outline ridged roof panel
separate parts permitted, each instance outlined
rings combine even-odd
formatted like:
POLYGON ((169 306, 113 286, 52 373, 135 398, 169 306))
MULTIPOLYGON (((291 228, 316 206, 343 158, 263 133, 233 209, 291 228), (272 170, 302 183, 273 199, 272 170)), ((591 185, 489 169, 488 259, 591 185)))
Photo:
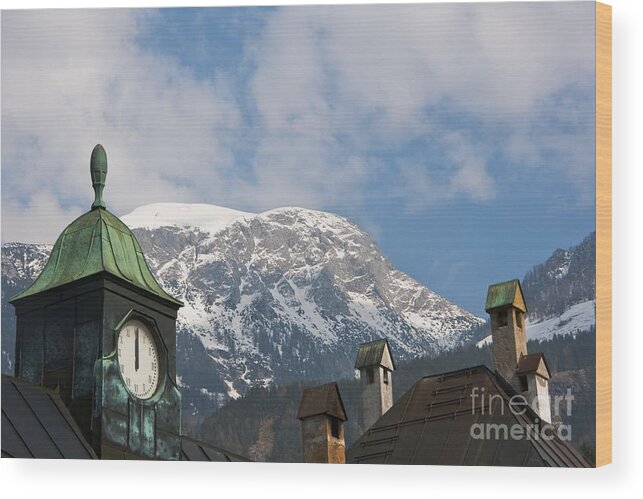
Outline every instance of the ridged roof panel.
MULTIPOLYGON (((388 349, 390 355, 390 348, 386 339, 379 339, 373 341, 360 344, 358 348, 355 365, 355 369, 360 369, 365 367, 382 365, 385 349, 388 349)), ((391 361, 394 369, 394 362, 391 354, 391 361)))
POLYGON ((534 431, 539 416, 528 406, 513 412, 510 408, 516 402, 516 391, 503 379, 483 365, 425 377, 420 380, 347 449, 346 463, 482 466, 524 466, 591 467, 590 463, 566 440, 562 440, 555 432, 550 438, 526 438, 527 431, 534 431), (497 428, 499 432, 474 437, 471 432, 475 427, 486 428, 497 428), (512 438, 508 430, 516 425, 523 428, 523 438, 512 438), (502 434, 502 429, 506 429, 506 439, 502 434))
POLYGON ((128 227, 114 215, 102 208, 97 208, 86 213, 71 223, 60 235, 43 270, 30 287, 14 297, 9 301, 13 302, 98 273, 105 272, 120 278, 146 291, 182 307, 181 302, 164 291, 150 271, 138 241, 128 227))
POLYGON ((308 388, 303 391, 297 417, 301 419, 323 414, 335 417, 343 421, 348 419, 346 413, 341 397, 338 386, 336 382, 332 382, 326 384, 308 388))
POLYGON ((508 305, 512 305, 520 309, 524 312, 527 312, 526 306, 524 300, 519 279, 514 279, 512 280, 490 285, 488 289, 485 306, 485 310, 488 312, 492 309, 508 305))
POLYGON ((2 375, 2 433, 1 437, 2 457, 17 458, 40 458, 95 459, 96 455, 85 439, 69 412, 56 393, 38 386, 23 382, 15 378, 2 375))

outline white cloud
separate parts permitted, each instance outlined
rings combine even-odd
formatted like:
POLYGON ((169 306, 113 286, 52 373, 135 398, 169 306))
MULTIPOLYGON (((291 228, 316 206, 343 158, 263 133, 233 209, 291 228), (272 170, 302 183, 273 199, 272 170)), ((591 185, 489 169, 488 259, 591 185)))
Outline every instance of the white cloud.
POLYGON ((475 200, 485 200, 494 196, 495 192, 495 186, 487 169, 487 164, 486 154, 477 148, 460 133, 455 132, 451 132, 442 139, 445 143, 448 152, 448 156, 458 168, 457 173, 452 177, 451 190, 454 193, 463 193, 469 196, 475 200))
MULTIPOLYGON (((230 150, 225 144, 231 130, 238 128, 239 116, 224 82, 199 82, 172 60, 141 53, 133 42, 137 34, 138 10, 56 10, 4 12, 2 30, 3 239, 7 240, 25 236, 24 231, 16 232, 4 220, 11 219, 28 224, 40 193, 51 192, 62 206, 89 207, 93 198, 88 172, 89 155, 95 143, 100 142, 106 147, 109 165, 106 199, 109 207, 118 212, 125 212, 139 205, 156 201, 184 201, 223 189, 219 171, 231 164, 230 150)), ((66 215, 64 211, 52 209, 52 213, 66 215)), ((40 239, 39 233, 28 239, 40 239)))
MULTIPOLYGON (((49 216, 64 218, 91 205, 92 194, 87 173, 89 154, 96 141, 106 146, 110 171, 105 195, 109 207, 120 214, 142 204, 163 201, 209 202, 257 211, 283 205, 316 207, 363 202, 370 188, 394 168, 398 171, 390 196, 407 193, 409 209, 460 195, 484 203, 498 191, 489 159, 495 146, 519 168, 542 163, 543 153, 561 155, 560 173, 574 179, 580 191, 592 185, 591 152, 577 145, 586 143, 587 132, 554 133, 533 124, 545 101, 569 87, 591 85, 594 67, 592 3, 390 5, 282 8, 269 14, 260 37, 246 41, 244 62, 255 67, 246 96, 248 107, 257 110, 256 125, 244 121, 233 97, 234 78, 221 74, 214 80, 198 79, 175 59, 143 51, 135 41, 150 11, 124 10, 56 10, 4 12, 2 19, 2 143, 3 239, 43 240, 39 232, 27 237, 34 210, 44 210, 41 193, 49 193, 49 216), (394 152, 412 140, 424 141, 444 150, 449 164, 437 164, 434 158, 375 160, 381 151, 394 152), (460 129, 444 130, 438 113, 447 108, 484 129, 495 130, 494 143, 460 129), (235 175, 233 147, 252 151, 252 175, 235 175)), ((572 101, 557 108, 563 121, 588 121, 572 101)))
MULTIPOLYGON (((423 205, 422 197, 444 198, 459 194, 481 201, 492 198, 497 189, 487 161, 491 144, 459 132, 444 133, 434 114, 444 107, 484 127, 510 128, 506 135, 495 139, 520 169, 525 158, 538 164, 545 144, 549 152, 565 153, 579 136, 572 134, 555 141, 554 133, 534 132, 534 118, 538 116, 543 102, 570 86, 592 84, 594 67, 593 37, 594 19, 590 3, 514 4, 478 4, 391 5, 289 8, 276 11, 252 53, 258 64, 252 87, 265 130, 257 154, 257 173, 264 179, 280 178, 282 183, 295 176, 298 188, 314 187, 320 175, 330 179, 346 160, 362 153, 364 163, 370 150, 381 148, 393 150, 406 141, 418 138, 440 144, 447 152, 451 166, 449 183, 432 181, 431 161, 424 161, 400 173, 410 196, 415 192, 421 197, 409 199, 409 205, 423 205), (419 193, 417 181, 433 191, 419 193)), ((344 177, 346 192, 364 181, 364 171, 344 177)), ((313 191, 325 200, 332 195, 320 188, 313 191)), ((586 154, 577 163, 581 169, 591 171, 591 164, 583 164, 586 154)), ((565 116, 572 120, 578 118, 573 109, 565 116)), ((378 173, 372 168, 366 167, 366 174, 378 173)))
POLYGON ((72 221, 82 214, 83 210, 76 208, 64 208, 60 206, 59 200, 50 193, 44 192, 30 199, 27 205, 15 201, 4 197, 2 204, 2 241, 26 241, 36 243, 44 243, 53 244, 64 228, 72 221))

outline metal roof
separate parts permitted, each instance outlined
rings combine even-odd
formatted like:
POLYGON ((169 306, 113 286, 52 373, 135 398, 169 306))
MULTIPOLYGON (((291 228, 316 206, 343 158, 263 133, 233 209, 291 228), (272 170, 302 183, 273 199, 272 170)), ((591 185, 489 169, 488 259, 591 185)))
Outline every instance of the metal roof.
POLYGON ((107 211, 102 195, 105 185, 108 168, 106 154, 102 145, 98 144, 93 149, 90 160, 90 172, 95 198, 90 211, 84 214, 67 226, 58 238, 43 270, 30 287, 8 300, 13 302, 83 278, 105 272, 124 280, 141 289, 179 306, 184 305, 164 291, 152 274, 146 262, 140 245, 128 227, 116 216, 107 211))
POLYGON ((182 450, 181 455, 181 459, 185 461, 198 461, 221 462, 251 462, 251 460, 239 455, 199 441, 186 436, 181 436, 181 443, 182 450))
POLYGON ((327 384, 321 385, 306 389, 303 391, 298 412, 298 419, 303 419, 312 416, 323 414, 333 416, 344 421, 348 419, 346 414, 337 383, 333 382, 327 384))
POLYGON ((512 280, 490 285, 488 289, 485 306, 485 310, 488 312, 492 309, 508 305, 518 306, 523 312, 527 312, 526 306, 524 303, 523 295, 519 279, 514 279, 512 280), (517 293, 520 293, 520 299, 517 304, 517 293))
MULTIPOLYGON (((1 407, 2 411, 1 442, 1 454, 3 458, 38 458, 97 459, 96 454, 83 435, 67 408, 57 394, 51 390, 3 375, 1 407)), ((181 459, 191 461, 235 462, 252 461, 247 458, 186 436, 181 436, 181 459)), ((135 455, 123 453, 123 458, 140 459, 135 455)))
POLYGON ((473 438, 470 433, 473 424, 507 425, 508 429, 517 424, 525 428, 533 428, 537 415, 527 406, 523 415, 516 415, 508 408, 509 399, 516 394, 508 383, 484 366, 475 367, 423 378, 404 395, 364 434, 347 451, 346 463, 511 466, 587 467, 591 466, 569 443, 555 436, 552 440, 506 438, 473 438), (472 393, 485 393, 484 404, 481 397, 472 398, 472 393))
POLYGON ((71 223, 58 238, 43 270, 30 287, 8 301, 13 302, 104 271, 130 283, 137 287, 181 307, 182 303, 165 292, 155 279, 148 266, 139 243, 127 226, 114 215, 102 208, 96 208, 86 213, 71 223))
MULTIPOLYGON (((355 369, 360 369, 365 367, 381 365, 385 349, 388 348, 390 354, 391 352, 387 339, 379 339, 370 342, 359 344, 355 365, 355 369)), ((393 364, 393 368, 395 368, 393 357, 391 353, 391 361, 393 364)))
POLYGON ((518 363, 516 370, 516 375, 525 374, 535 372, 537 372, 540 366, 541 362, 544 364, 547 371, 549 377, 551 372, 548 366, 544 353, 539 352, 530 354, 522 355, 518 363))
POLYGON ((2 415, 1 438, 1 457, 26 458, 38 458, 95 459, 96 455, 91 447, 86 441, 71 415, 56 393, 44 388, 20 381, 15 378, 2 375, 1 409, 2 415))

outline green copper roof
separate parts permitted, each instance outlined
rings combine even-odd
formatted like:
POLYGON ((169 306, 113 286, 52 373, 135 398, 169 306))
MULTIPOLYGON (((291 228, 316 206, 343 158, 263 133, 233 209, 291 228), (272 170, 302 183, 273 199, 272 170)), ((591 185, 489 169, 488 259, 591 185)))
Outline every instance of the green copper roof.
POLYGON ((166 293, 154 278, 145 260, 141 247, 133 234, 125 224, 105 209, 102 195, 107 169, 107 161, 104 149, 99 145, 94 148, 90 165, 93 183, 96 195, 92 209, 71 223, 58 238, 43 270, 30 287, 12 298, 11 302, 99 273, 105 272, 122 279, 139 288, 180 306, 182 303, 166 293))
POLYGON ((84 214, 69 225, 59 237, 43 270, 31 286, 11 299, 11 302, 105 271, 153 294, 179 305, 183 304, 166 293, 156 281, 148 267, 139 243, 126 225, 105 209, 99 208, 84 214))
MULTIPOLYGON (((355 365, 355 369, 360 369, 364 367, 381 365, 385 347, 388 347, 390 353, 390 348, 386 339, 379 339, 370 342, 359 344, 355 365)), ((390 360, 393 362, 392 355, 390 360)))
POLYGON ((508 305, 514 305, 526 312, 526 308, 519 279, 514 279, 512 280, 490 285, 488 289, 485 306, 487 312, 492 309, 508 305))

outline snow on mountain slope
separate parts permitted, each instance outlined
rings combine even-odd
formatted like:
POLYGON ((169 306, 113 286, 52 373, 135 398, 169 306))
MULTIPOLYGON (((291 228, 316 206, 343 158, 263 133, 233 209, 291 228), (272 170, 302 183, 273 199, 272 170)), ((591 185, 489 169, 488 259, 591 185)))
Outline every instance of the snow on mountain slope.
POLYGON ((120 219, 131 229, 139 228, 154 229, 166 226, 187 227, 194 227, 213 234, 221 230, 240 218, 247 216, 253 216, 254 214, 217 206, 205 204, 161 203, 156 203, 139 207, 120 219))
MULTIPOLYGON (((546 261, 533 267, 522 280, 522 287, 529 311, 527 315, 526 332, 527 340, 544 340, 556 335, 575 334, 595 327, 595 233, 591 233, 578 244, 568 249, 556 249, 546 261)), ((487 336, 476 344, 480 346, 491 342, 491 336, 487 336)))
MULTIPOLYGON (((346 219, 332 214, 298 208, 282 208, 251 216, 244 216, 214 234, 203 229, 208 227, 135 229, 147 258, 163 285, 186 304, 179 314, 179 328, 199 339, 224 384, 227 396, 236 397, 250 386, 304 378, 330 378, 350 374, 357 344, 386 335, 399 359, 448 349, 467 341, 467 332, 482 321, 429 290, 392 266, 370 237, 346 219)), ((183 374, 184 385, 195 386, 204 382, 183 374)))
POLYGON ((560 316, 532 323, 528 320, 525 322, 527 339, 545 340, 557 335, 576 334, 590 329, 595 326, 596 319, 595 312, 595 301, 589 300, 572 306, 562 314, 560 316))
POLYGON ((595 232, 576 245, 568 249, 556 249, 546 261, 533 267, 524 277, 522 284, 529 310, 529 318, 534 322, 559 316, 574 305, 595 299, 595 257, 596 253, 595 242, 595 232))
MULTIPOLYGON (((386 335, 398 360, 445 350, 479 337, 483 321, 456 306, 393 267, 370 237, 351 222, 333 214, 297 208, 281 208, 256 215, 214 206, 162 203, 139 208, 123 218, 139 239, 151 268, 164 287, 186 303, 179 313, 177 343, 177 367, 187 418, 198 413, 205 414, 229 400, 242 396, 249 387, 306 379, 324 381, 346 376, 352 369, 356 347, 361 342, 386 335)), ((575 333, 594 326, 595 236, 591 235, 575 248, 556 250, 546 262, 536 266, 523 279, 523 287, 530 311, 526 332, 530 339, 548 338, 555 334, 575 333)), ((41 270, 52 246, 12 243, 2 246, 2 369, 11 372, 16 317, 6 299, 25 288, 41 270)))
POLYGON ((1 262, 2 278, 1 295, 2 299, 1 316, 1 346, 2 353, 1 362, 3 374, 13 374, 14 362, 15 330, 16 331, 15 315, 13 307, 8 303, 8 299, 25 289, 41 273, 53 245, 40 244, 6 243, 2 245, 2 258, 1 262))
MULTIPOLYGON (((575 335, 580 332, 586 331, 595 326, 595 301, 590 300, 572 306, 559 316, 543 320, 532 322, 528 319, 525 323, 527 340, 546 340, 551 338, 556 335, 565 335, 570 334, 575 335)), ((475 344, 479 347, 492 343, 491 334, 475 344)))
MULTIPOLYGON (((397 358, 404 359, 441 351, 470 341, 469 332, 483 321, 438 295, 395 268, 381 252, 371 237, 345 218, 328 213, 298 208, 282 208, 255 215, 213 206, 163 203, 141 207, 122 218, 136 234, 152 270, 163 287, 186 304, 179 312, 177 326, 177 368, 188 415, 210 412, 230 399, 238 398, 250 387, 299 380, 330 380, 351 375, 358 343, 386 336, 397 358)), ((38 267, 16 253, 15 268, 38 267)))

